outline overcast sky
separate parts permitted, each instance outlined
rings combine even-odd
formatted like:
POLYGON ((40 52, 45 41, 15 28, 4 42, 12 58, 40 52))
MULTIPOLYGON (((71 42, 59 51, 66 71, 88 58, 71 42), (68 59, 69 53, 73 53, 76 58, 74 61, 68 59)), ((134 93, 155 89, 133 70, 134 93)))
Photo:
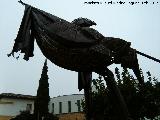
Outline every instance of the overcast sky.
MULTIPOLYGON (((118 4, 107 4, 108 0, 101 0, 102 4, 90 5, 92 4, 84 4, 84 2, 89 2, 86 0, 46 0, 23 0, 24 2, 43 10, 50 13, 60 17, 70 22, 74 19, 80 17, 85 17, 90 19, 96 22, 98 24, 94 28, 101 32, 104 36, 121 38, 132 43, 132 47, 140 51, 160 59, 160 2, 152 0, 149 0, 147 5, 146 3, 142 4, 143 0, 131 0, 134 2, 141 2, 136 4, 132 5, 124 0, 125 4, 121 5, 117 3, 118 4)), ((40 78, 45 58, 42 54, 36 44, 35 46, 34 57, 27 61, 23 60, 23 55, 20 56, 19 61, 11 57, 7 58, 7 54, 11 52, 22 18, 24 11, 24 6, 23 6, 17 2, 19 0, 1 0, 0 3, 0 62, 0 94, 5 92, 9 93, 26 94, 35 95, 38 87, 38 82, 40 78)), ((78 80, 76 72, 66 70, 59 67, 48 61, 48 70, 50 89, 50 96, 66 95, 79 93, 77 86, 77 82, 78 80)), ((140 56, 138 56, 140 66, 144 72, 150 71, 154 76, 160 79, 160 64, 153 61, 140 56)), ((120 65, 113 65, 109 67, 114 71, 114 67, 120 65)), ((113 0, 113 2, 118 2, 118 0, 113 0)))

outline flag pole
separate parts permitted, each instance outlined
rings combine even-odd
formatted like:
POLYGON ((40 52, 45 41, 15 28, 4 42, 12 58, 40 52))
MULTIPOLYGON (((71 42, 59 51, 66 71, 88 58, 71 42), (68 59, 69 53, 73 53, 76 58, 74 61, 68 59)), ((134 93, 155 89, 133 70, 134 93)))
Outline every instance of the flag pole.
POLYGON ((17 1, 23 5, 28 5, 22 1, 22 0, 17 1))

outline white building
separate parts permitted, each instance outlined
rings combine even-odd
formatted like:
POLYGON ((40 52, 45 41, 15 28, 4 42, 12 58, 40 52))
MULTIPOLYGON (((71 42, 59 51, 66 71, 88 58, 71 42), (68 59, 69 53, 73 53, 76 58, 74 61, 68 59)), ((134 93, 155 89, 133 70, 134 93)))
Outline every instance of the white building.
MULTIPOLYGON (((0 94, 0 116, 15 116, 19 114, 20 112, 21 111, 29 110, 32 114, 34 110, 34 102, 35 96, 27 95, 16 94, 10 93, 4 93, 0 94)), ((68 95, 60 96, 52 98, 51 99, 49 103, 49 112, 55 114, 72 113, 76 112, 80 112, 82 111, 81 104, 83 98, 84 100, 84 95, 82 94, 74 94, 72 95, 68 95)))
POLYGON ((22 111, 23 111, 27 110, 31 112, 32 113, 33 113, 34 107, 34 101, 35 97, 34 96, 26 95, 17 94, 9 93, 3 93, 1 94, 0 95, 0 116, 15 116, 19 114, 21 110, 22 111))
POLYGON ((82 110, 81 103, 84 98, 84 95, 82 94, 73 94, 71 95, 66 95, 55 97, 50 100, 49 107, 49 112, 55 114, 70 113, 77 112, 81 112, 82 110))

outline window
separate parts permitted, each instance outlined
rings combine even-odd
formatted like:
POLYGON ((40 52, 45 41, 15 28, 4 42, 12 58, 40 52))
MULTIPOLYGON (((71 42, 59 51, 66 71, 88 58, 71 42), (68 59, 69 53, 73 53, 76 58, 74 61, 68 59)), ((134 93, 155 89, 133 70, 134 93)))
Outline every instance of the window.
POLYGON ((59 102, 59 113, 62 113, 62 102, 59 102))
POLYGON ((80 100, 77 100, 77 102, 78 112, 82 111, 81 110, 80 100))
POLYGON ((54 103, 52 103, 52 113, 54 113, 54 103))
POLYGON ((26 109, 26 111, 30 111, 31 113, 32 109, 32 104, 27 104, 26 109))
POLYGON ((68 113, 71 112, 71 101, 68 101, 68 113))

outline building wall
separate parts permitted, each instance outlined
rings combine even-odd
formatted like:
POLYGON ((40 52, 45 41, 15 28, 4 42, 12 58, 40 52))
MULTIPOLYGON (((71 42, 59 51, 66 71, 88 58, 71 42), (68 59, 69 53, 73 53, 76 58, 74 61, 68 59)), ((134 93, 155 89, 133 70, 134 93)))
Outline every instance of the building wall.
MULTIPOLYGON (((76 113, 82 111, 81 105, 79 110, 78 108, 77 101, 78 99, 80 102, 80 106, 83 98, 84 100, 84 95, 82 94, 75 94, 73 95, 67 95, 55 97, 50 100, 49 104, 48 108, 49 106, 49 112, 55 114, 73 113, 76 113), (59 105, 60 101, 62 105, 62 112, 60 113, 59 111, 60 107, 59 109, 59 105), (68 101, 70 101, 71 107, 71 111, 67 111, 69 110, 68 101), (54 102, 54 110, 53 112, 53 107, 52 105, 54 102)), ((34 107, 34 100, 19 99, 7 98, 1 98, 0 101, 0 116, 15 116, 19 114, 21 110, 22 111, 26 110, 27 106, 27 104, 31 104, 32 106, 31 113, 33 113, 34 107)))
POLYGON ((58 115, 59 119, 60 120, 85 120, 85 116, 84 113, 69 113, 65 114, 62 114, 58 115))
MULTIPOLYGON (((81 103, 82 99, 84 99, 84 95, 82 94, 78 94, 76 95, 70 95, 55 97, 50 100, 49 107, 49 112, 55 114, 61 114, 59 111, 60 107, 59 104, 61 101, 62 105, 62 113, 69 113, 68 108, 68 101, 72 102, 71 103, 71 113, 75 112, 79 112, 78 109, 77 100, 80 100, 81 103), (52 105, 52 104, 54 104, 54 109, 52 105)), ((82 108, 80 108, 80 111, 82 111, 82 108)))
POLYGON ((0 98, 0 115, 7 116, 15 116, 19 114, 21 110, 22 111, 26 110, 27 106, 27 104, 32 104, 31 114, 32 113, 33 113, 34 108, 34 104, 33 100, 29 100, 17 99, 6 98, 2 98, 1 100, 0 98))

